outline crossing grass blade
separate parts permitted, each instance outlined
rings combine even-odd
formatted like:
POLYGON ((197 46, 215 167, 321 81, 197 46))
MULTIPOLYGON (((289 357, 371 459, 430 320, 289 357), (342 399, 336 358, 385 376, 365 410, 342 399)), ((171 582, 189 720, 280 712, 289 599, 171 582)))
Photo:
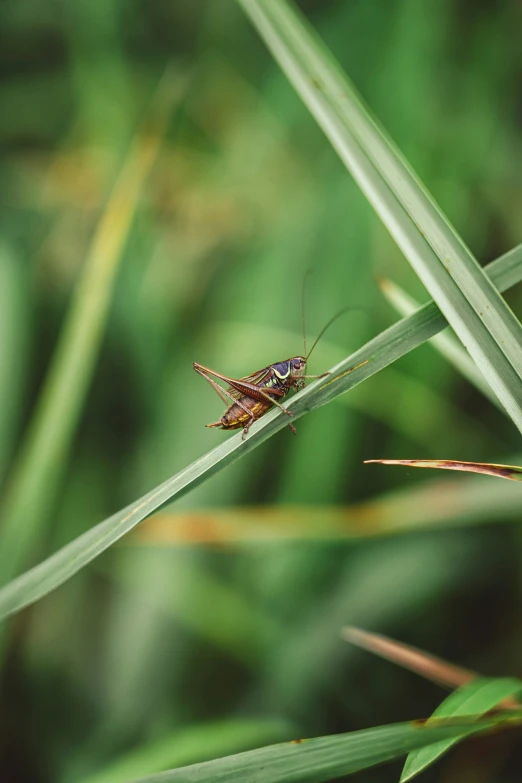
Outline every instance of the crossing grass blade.
MULTIPOLYGON (((253 426, 246 441, 239 432, 136 501, 92 528, 41 563, 0 588, 0 620, 31 604, 63 583, 147 517, 175 498, 182 495, 259 445, 276 432, 287 427, 287 417, 274 410, 253 426)), ((426 304, 414 314, 398 322, 371 340, 332 369, 329 378, 315 381, 293 398, 288 405, 295 419, 339 396, 431 338, 446 326, 446 320, 432 301, 426 304)), ((486 267, 495 284, 500 290, 522 278, 522 245, 486 267)))
POLYGON ((506 479, 517 481, 522 481, 522 467, 509 465, 505 465, 490 463, 468 462, 453 460, 398 460, 376 459, 374 460, 366 460, 365 463, 377 463, 391 465, 398 465, 410 467, 425 468, 429 468, 476 473, 484 474, 506 479))
MULTIPOLYGON (((522 682, 513 678, 478 678, 458 689, 443 701, 433 713, 433 718, 443 718, 486 713, 508 698, 520 693, 522 689, 522 682)), ((410 780, 432 764, 459 740, 451 738, 437 742, 425 747, 411 752, 406 760, 399 783, 404 783, 410 780)))
POLYGON ((277 3, 266 0, 238 0, 255 25, 282 68, 328 137, 345 164, 466 348, 518 428, 522 432, 522 332, 518 320, 491 284, 474 257, 395 147, 379 127, 336 62, 300 13, 285 0, 277 3))
POLYGON ((297 741, 271 746, 138 779, 132 783, 216 783, 225 781, 230 783, 321 783, 399 758, 410 751, 438 742, 452 740, 458 741, 477 733, 506 726, 518 726, 522 721, 522 712, 514 712, 485 717, 477 716, 469 718, 444 719, 397 724, 344 734, 297 741))
MULTIPOLYGON (((512 678, 484 678, 474 672, 462 668, 423 651, 384 636, 353 627, 344 627, 341 634, 347 641, 418 674, 433 682, 457 689, 440 704, 433 714, 433 718, 452 717, 476 714, 483 714, 498 706, 504 709, 515 710, 520 709, 520 702, 512 697, 522 692, 522 681, 512 678)), ((451 747, 455 741, 449 738, 410 753, 407 759, 400 779, 401 783, 412 778, 431 764, 451 747)))
MULTIPOLYGON (((436 336, 430 341, 443 357, 464 377, 495 405, 504 410, 495 394, 473 361, 460 343, 450 333, 443 333, 436 336)), ((379 284, 385 297, 396 310, 403 316, 407 316, 418 310, 419 304, 394 282, 387 279, 380 279, 379 284)))

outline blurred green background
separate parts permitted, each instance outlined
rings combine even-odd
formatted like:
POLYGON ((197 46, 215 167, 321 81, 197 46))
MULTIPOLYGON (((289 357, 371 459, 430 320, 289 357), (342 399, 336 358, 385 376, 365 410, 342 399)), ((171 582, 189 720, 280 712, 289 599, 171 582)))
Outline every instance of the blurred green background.
MULTIPOLYGON (((0 483, 5 495, 75 289, 119 171, 136 157, 136 134, 161 144, 148 175, 139 184, 138 203, 120 258, 111 299, 78 423, 54 470, 56 486, 36 513, 40 530, 31 540, 22 566, 30 566, 148 490, 229 436, 203 427, 224 411, 218 396, 191 369, 194 360, 235 377, 301 352, 301 289, 305 269, 313 269, 306 298, 309 340, 340 307, 353 306, 318 346, 308 370, 321 373, 398 318, 381 296, 376 278, 390 277, 423 302, 427 294, 233 0, 126 0, 5 0, 0 6, 0 483)), ((518 434, 508 420, 426 345, 345 396, 299 421, 297 438, 283 431, 166 510, 160 534, 149 523, 8 625, 1 680, 0 767, 5 781, 109 783, 286 739, 333 733, 426 716, 444 696, 441 689, 346 645, 338 634, 346 622, 385 633, 488 675, 521 675, 522 536, 519 532, 521 487, 485 478, 438 477, 361 463, 376 457, 420 457, 517 462, 518 434), (210 544, 189 533, 201 515, 217 540, 210 544), (336 532, 328 521, 331 507, 347 508, 346 525, 336 532), (285 536, 273 516, 288 508, 296 525, 285 536), (229 541, 227 513, 237 520, 237 540, 229 541), (257 507, 255 531, 247 514, 243 506, 257 507), (189 514, 184 535, 179 534, 179 514, 189 514)), ((519 243, 522 203, 521 4, 463 0, 308 0, 300 5, 477 257, 485 263, 519 243)), ((473 746, 465 746, 424 776, 426 780, 459 781, 463 765, 482 782, 489 759, 503 763, 501 781, 518 781, 522 756, 504 762, 505 742, 485 745, 485 764, 472 768, 473 746)), ((357 779, 378 783, 397 780, 400 764, 361 774, 357 779)), ((514 290, 507 298, 520 313, 521 292, 514 290)))

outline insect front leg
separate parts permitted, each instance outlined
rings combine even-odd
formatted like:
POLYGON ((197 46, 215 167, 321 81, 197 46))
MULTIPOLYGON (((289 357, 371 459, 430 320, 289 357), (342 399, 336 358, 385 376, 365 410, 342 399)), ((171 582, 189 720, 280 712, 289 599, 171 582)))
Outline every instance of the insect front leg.
POLYGON ((264 392, 261 387, 258 392, 260 396, 264 397, 267 401, 276 406, 282 411, 289 416, 293 416, 293 413, 286 408, 271 397, 268 393, 264 392))

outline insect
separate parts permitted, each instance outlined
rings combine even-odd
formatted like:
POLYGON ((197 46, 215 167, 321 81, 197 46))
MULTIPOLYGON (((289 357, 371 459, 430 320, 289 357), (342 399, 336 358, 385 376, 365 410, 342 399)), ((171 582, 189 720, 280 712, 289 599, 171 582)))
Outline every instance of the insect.
MULTIPOLYGON (((216 427, 229 430, 243 428, 243 440, 254 422, 262 417, 267 411, 276 406, 288 416, 294 415, 279 402, 293 389, 298 390, 304 388, 306 379, 326 377, 329 373, 318 375, 306 375, 307 362, 319 340, 334 321, 349 308, 345 308, 334 316, 319 333, 310 351, 306 353, 306 339, 303 307, 303 320, 304 356, 296 356, 270 365, 249 375, 239 379, 231 378, 194 362, 193 368, 208 381, 228 407, 220 420, 206 425, 208 427, 216 427), (218 379, 229 385, 225 388, 221 387, 214 378, 218 379)), ((295 427, 289 422, 290 427, 295 434, 295 427)))

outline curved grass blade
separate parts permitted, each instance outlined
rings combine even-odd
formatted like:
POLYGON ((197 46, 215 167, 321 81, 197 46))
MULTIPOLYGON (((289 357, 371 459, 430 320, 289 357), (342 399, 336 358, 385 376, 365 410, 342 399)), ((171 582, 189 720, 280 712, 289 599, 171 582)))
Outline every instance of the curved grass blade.
POLYGON ((475 259, 393 145, 378 127, 338 65, 299 12, 283 0, 277 3, 261 0, 238 0, 252 20, 285 73, 323 129, 341 158, 440 308, 517 426, 522 432, 522 331, 516 317, 494 289, 475 259))
POLYGON ((8 482, 0 511, 2 526, 0 546, 0 576, 5 582, 22 566, 42 536, 42 529, 47 519, 46 512, 58 486, 66 463, 66 457, 75 432, 94 369, 108 314, 116 277, 124 247, 146 178, 156 158, 172 103, 172 84, 165 77, 155 96, 152 117, 155 127, 141 130, 133 142, 119 174, 98 225, 40 396, 12 474, 8 482))
MULTIPOLYGON (((482 374, 478 370, 477 366, 459 342, 450 333, 444 333, 436 336, 430 341, 443 357, 463 376, 496 406, 504 412, 503 407, 482 374)), ((406 316, 410 315, 417 310, 420 305, 399 286, 391 280, 385 279, 379 279, 379 285, 386 299, 401 315, 406 316)))
POLYGON ((486 474, 497 477, 517 481, 522 481, 522 467, 489 463, 467 462, 451 460, 398 460, 377 459, 373 460, 366 460, 364 464, 375 463, 423 468, 430 468, 486 474))
POLYGON ((391 725, 339 735, 297 741, 271 746, 138 779, 134 783, 221 783, 320 783, 399 758, 410 751, 444 740, 459 740, 477 733, 506 726, 515 726, 522 723, 522 712, 482 717, 432 720, 428 723, 421 721, 391 725))
MULTIPOLYGON (((478 678, 460 688, 445 699, 433 713, 433 718, 444 718, 485 713, 494 708, 501 702, 521 692, 522 688, 522 681, 512 678, 478 678)), ((456 743, 459 739, 449 738, 411 752, 406 761, 400 779, 400 783, 410 780, 433 763, 456 743)))
MULTIPOLYGON (((39 599, 63 583, 147 517, 177 496, 180 496, 254 448, 276 432, 287 426, 287 417, 276 411, 267 414, 261 421, 254 425, 248 438, 243 441, 240 433, 232 437, 141 498, 97 525, 58 551, 46 560, 0 588, 0 620, 39 599)), ((393 325, 335 367, 325 386, 321 378, 293 397, 289 406, 296 418, 340 395, 423 343, 445 327, 447 323, 435 304, 431 302, 423 306, 413 315, 393 325), (357 364, 359 369, 350 371, 357 364)), ((501 290, 522 278, 522 245, 486 267, 501 290)))

